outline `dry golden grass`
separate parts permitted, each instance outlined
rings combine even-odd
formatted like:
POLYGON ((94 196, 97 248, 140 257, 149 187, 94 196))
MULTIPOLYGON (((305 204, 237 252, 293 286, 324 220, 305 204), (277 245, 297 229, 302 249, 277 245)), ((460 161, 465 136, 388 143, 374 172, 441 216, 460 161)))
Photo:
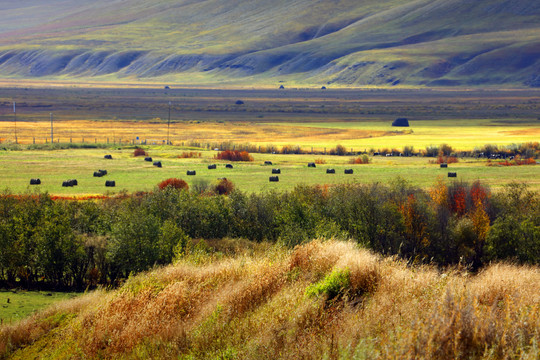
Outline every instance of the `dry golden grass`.
MULTIPOLYGON (((174 144, 187 143, 193 141, 208 143, 223 142, 264 144, 268 143, 285 144, 301 144, 305 146, 316 143, 327 142, 327 138, 331 136, 332 141, 350 140, 385 136, 391 134, 387 131, 376 130, 342 129, 330 129, 314 125, 310 127, 299 127, 278 124, 274 125, 240 122, 186 122, 171 123, 170 130, 170 141, 174 144)), ((103 143, 110 142, 130 142, 138 137, 142 141, 146 140, 151 143, 156 140, 161 141, 167 139, 167 121, 159 120, 147 122, 137 121, 113 121, 63 120, 54 122, 54 141, 69 142, 103 143)), ((50 142, 51 130, 51 125, 49 121, 23 122, 19 121, 16 125, 18 136, 18 143, 25 144, 38 143, 50 142)), ((9 138, 14 138, 14 131, 15 125, 13 121, 0 122, 0 133, 9 134, 9 138)))
POLYGON ((442 273, 429 266, 411 266, 393 259, 379 257, 348 242, 316 240, 291 251, 267 244, 243 246, 243 242, 228 239, 221 246, 224 251, 235 255, 191 255, 173 265, 130 278, 121 289, 107 293, 99 292, 58 306, 23 322, 1 329, 0 354, 17 358, 27 358, 37 354, 49 358, 228 358, 251 359, 271 358, 292 359, 349 358, 368 359, 497 359, 512 358, 537 359, 540 355, 540 269, 503 264, 492 265, 475 276, 458 269, 442 273), (335 270, 347 271, 348 282, 337 297, 307 296, 306 288, 323 281, 335 270), (59 314, 72 314, 64 320, 44 325, 44 320, 59 314), (67 357, 61 347, 68 347, 72 350, 67 357))

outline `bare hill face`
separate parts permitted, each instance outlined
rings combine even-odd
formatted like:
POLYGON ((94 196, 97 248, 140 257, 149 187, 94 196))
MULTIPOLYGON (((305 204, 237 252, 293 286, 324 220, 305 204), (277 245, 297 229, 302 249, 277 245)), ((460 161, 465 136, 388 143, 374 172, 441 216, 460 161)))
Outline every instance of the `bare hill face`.
POLYGON ((149 79, 194 82, 214 80, 244 82, 250 81, 274 83, 278 78, 308 84, 375 85, 481 85, 540 86, 540 3, 535 0, 403 0, 278 0, 270 2, 262 0, 201 1, 191 0, 107 0, 84 2, 77 0, 24 0, 0 4, 0 77, 46 77, 110 79, 149 79))

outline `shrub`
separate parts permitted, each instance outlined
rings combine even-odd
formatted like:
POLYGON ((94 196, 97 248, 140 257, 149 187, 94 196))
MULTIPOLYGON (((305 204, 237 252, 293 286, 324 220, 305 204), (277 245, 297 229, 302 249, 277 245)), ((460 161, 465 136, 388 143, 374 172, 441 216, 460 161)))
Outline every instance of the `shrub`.
POLYGON ((314 163, 317 164, 326 164, 326 160, 322 158, 318 158, 314 160, 314 163))
POLYGON ((176 178, 171 178, 164 180, 158 184, 158 188, 161 190, 165 189, 165 188, 169 187, 177 189, 183 189, 188 190, 189 186, 184 180, 176 178))
POLYGON ((178 155, 178 158, 201 158, 202 155, 201 152, 195 152, 189 151, 191 152, 184 152, 180 155, 178 155))
POLYGON ((317 297, 321 295, 327 295, 327 300, 331 300, 338 296, 342 296, 345 292, 350 286, 350 269, 335 269, 322 280, 316 283, 311 285, 307 288, 305 292, 306 296, 311 297, 317 297))
POLYGON ((215 186, 215 192, 220 195, 228 195, 234 191, 234 185, 231 181, 224 178, 215 186))
POLYGON ((218 160, 238 161, 242 161, 249 162, 254 161, 253 157, 246 151, 230 150, 226 150, 222 152, 218 152, 218 153, 214 158, 218 160))
POLYGON ((136 148, 134 151, 133 156, 137 157, 140 156, 148 156, 148 154, 144 149, 140 148, 136 148))
POLYGON ((346 148, 342 145, 337 145, 336 147, 330 150, 330 154, 333 155, 337 155, 342 156, 347 154, 347 152, 346 148))
POLYGON ((361 156, 356 158, 351 158, 349 161, 350 164, 369 164, 370 160, 368 155, 365 154, 361 156))

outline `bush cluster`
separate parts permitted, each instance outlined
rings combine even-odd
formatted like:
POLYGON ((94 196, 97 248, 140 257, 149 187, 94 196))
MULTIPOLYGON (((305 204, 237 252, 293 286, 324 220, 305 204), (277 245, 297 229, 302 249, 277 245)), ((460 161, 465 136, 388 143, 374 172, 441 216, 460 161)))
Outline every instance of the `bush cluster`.
POLYGON ((251 162, 254 160, 252 156, 246 151, 230 150, 226 150, 222 152, 218 152, 216 156, 215 154, 215 159, 219 160, 238 161, 251 162))
POLYGON ((493 194, 479 182, 471 184, 454 182, 449 185, 441 179, 429 190, 416 189, 398 178, 391 185, 371 184, 345 184, 333 186, 299 186, 288 192, 268 192, 257 194, 233 191, 230 182, 222 180, 215 192, 230 195, 218 196, 208 192, 177 190, 169 185, 152 193, 124 195, 102 200, 78 201, 54 200, 47 194, 17 196, 9 194, 0 195, 0 283, 9 286, 34 287, 38 286, 82 288, 99 284, 112 284, 134 272, 146 270, 155 265, 171 263, 174 256, 189 251, 189 238, 200 239, 242 238, 257 241, 279 242, 290 247, 318 238, 348 238, 380 253, 399 256, 410 261, 434 263, 442 266, 460 264, 477 269, 488 261, 505 259, 534 264, 540 264, 540 195, 521 184, 510 184, 501 193, 493 194))

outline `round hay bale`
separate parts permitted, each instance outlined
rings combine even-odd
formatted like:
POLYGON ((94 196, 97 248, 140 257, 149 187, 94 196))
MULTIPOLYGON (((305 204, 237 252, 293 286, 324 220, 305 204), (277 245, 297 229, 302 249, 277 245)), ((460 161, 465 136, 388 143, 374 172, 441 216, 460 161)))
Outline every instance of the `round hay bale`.
POLYGON ((273 170, 272 168, 272 174, 281 174, 281 173, 280 169, 278 169, 274 168, 273 170))
POLYGON ((441 163, 440 166, 440 168, 448 168, 448 164, 444 163, 441 163))
POLYGON ((270 176, 269 179, 270 182, 279 182, 279 177, 277 176, 270 176))
POLYGON ((353 169, 345 169, 344 172, 346 174, 353 174, 353 169))
POLYGON ((409 123, 407 118, 397 118, 397 119, 393 121, 392 126, 397 127, 409 127, 409 123))
POLYGON ((448 177, 452 177, 455 178, 457 177, 457 173, 455 172, 448 172, 448 177))
POLYGON ((233 165, 231 164, 226 164, 225 167, 229 169, 233 169, 233 165))
POLYGON ((159 168, 163 167, 162 166, 162 165, 161 161, 157 161, 153 163, 153 165, 159 168))
POLYGON ((264 165, 273 165, 271 161, 266 161, 265 160, 264 165))
POLYGON ((335 174, 335 169, 326 169, 326 173, 329 174, 335 174))
POLYGON ((38 178, 36 179, 31 179, 30 181, 30 185, 39 185, 41 184, 41 180, 38 178))
POLYGON ((308 162, 308 167, 311 167, 316 168, 316 164, 314 162, 310 162, 309 164, 308 162))
POLYGON ((216 164, 210 164, 212 165, 208 165, 208 169, 216 169, 217 168, 216 164))
POLYGON ((115 181, 112 180, 108 180, 105 182, 105 186, 108 187, 115 187, 115 181))
POLYGON ((151 162, 153 161, 152 157, 146 157, 145 156, 144 161, 151 162))
POLYGON ((244 103, 244 101, 240 100, 238 100, 234 103, 237 105, 243 105, 244 103))
POLYGON ((194 170, 187 170, 187 175, 190 176, 194 176, 196 175, 196 171, 194 170))
POLYGON ((113 159, 112 155, 108 155, 110 154, 106 155, 103 157, 106 159, 113 159))

